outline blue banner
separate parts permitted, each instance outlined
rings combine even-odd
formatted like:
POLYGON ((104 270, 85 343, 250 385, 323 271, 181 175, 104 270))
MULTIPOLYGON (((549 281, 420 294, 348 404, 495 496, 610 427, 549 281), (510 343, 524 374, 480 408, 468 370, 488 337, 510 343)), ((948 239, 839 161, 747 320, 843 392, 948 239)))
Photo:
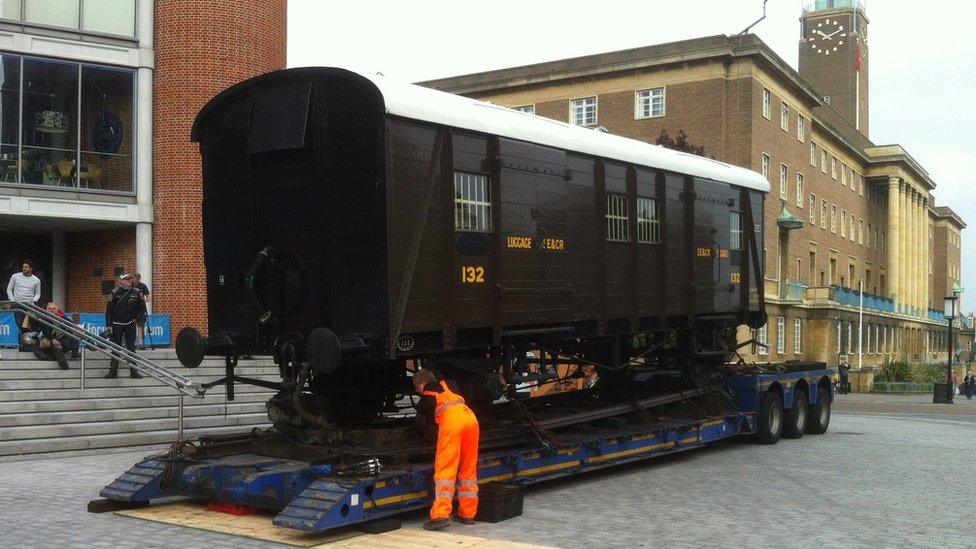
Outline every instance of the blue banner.
MULTIPOLYGON (((148 317, 144 341, 147 346, 151 344, 157 347, 165 347, 171 345, 171 316, 167 314, 153 314, 148 317)), ((13 312, 0 312, 0 347, 18 347, 19 332, 13 312)), ((88 332, 97 335, 102 333, 105 329, 105 315, 101 313, 81 313, 77 315, 79 325, 88 332)), ((73 314, 67 313, 69 319, 74 318, 73 314)))
MULTIPOLYGON (((144 342, 146 346, 152 345, 158 347, 162 347, 169 346, 171 342, 171 316, 168 314, 153 314, 148 317, 144 338, 144 342)), ((79 323, 87 332, 95 334, 99 334, 105 330, 105 315, 100 313, 79 313, 79 323)))
POLYGON ((144 342, 147 347, 151 344, 157 347, 170 345, 171 331, 171 318, 169 314, 151 314, 148 318, 145 330, 144 342))
POLYGON ((18 340, 19 336, 19 331, 17 327, 13 312, 0 312, 0 347, 17 347, 19 344, 18 340))

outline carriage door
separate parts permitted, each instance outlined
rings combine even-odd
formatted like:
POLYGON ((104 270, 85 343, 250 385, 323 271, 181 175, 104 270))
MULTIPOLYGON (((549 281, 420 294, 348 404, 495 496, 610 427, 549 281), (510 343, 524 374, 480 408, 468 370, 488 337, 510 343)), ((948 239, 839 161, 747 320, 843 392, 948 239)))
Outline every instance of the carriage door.
POLYGON ((573 290, 570 280, 566 249, 568 245, 567 192, 568 175, 565 151, 508 139, 500 138, 498 165, 501 187, 501 250, 502 278, 500 288, 502 325, 514 325, 563 323, 568 319, 568 307, 573 290))
POLYGON ((727 184, 696 178, 694 182, 695 186, 695 236, 696 258, 695 271, 696 295, 696 313, 703 314, 726 311, 732 306, 733 289, 730 268, 730 254, 731 192, 730 188, 727 184))

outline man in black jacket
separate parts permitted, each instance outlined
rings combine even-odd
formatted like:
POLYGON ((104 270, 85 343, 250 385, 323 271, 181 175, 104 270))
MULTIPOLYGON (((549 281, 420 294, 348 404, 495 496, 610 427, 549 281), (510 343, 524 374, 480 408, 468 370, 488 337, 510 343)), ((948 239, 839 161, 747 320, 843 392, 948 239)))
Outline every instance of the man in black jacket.
MULTIPOLYGON (((145 312, 145 303, 139 291, 131 286, 132 275, 123 273, 120 277, 120 285, 113 290, 106 309, 106 326, 111 335, 111 341, 122 346, 124 339, 126 348, 131 351, 135 351, 136 319, 145 312)), ((114 359, 110 362, 110 369, 104 378, 116 378, 118 374, 118 361, 114 359)), ((136 369, 130 367, 130 377, 138 379, 142 377, 136 369)))

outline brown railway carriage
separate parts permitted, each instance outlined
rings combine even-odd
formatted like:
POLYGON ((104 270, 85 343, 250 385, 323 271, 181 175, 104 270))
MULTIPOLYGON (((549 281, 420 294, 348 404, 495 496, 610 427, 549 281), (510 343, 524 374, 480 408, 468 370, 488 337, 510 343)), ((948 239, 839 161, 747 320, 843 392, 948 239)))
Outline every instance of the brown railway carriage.
POLYGON ((336 334, 342 363, 319 367, 322 377, 333 376, 332 385, 383 383, 407 358, 438 357, 481 360, 490 355, 501 368, 530 345, 598 364, 623 362, 674 335, 689 352, 684 362, 714 362, 729 355, 723 345, 736 325, 763 325, 761 211, 768 184, 759 174, 714 161, 432 90, 331 68, 304 68, 268 73, 223 91, 200 112, 192 132, 203 154, 205 258, 208 276, 209 354, 273 353, 284 361, 304 358, 305 337, 322 326, 336 334))

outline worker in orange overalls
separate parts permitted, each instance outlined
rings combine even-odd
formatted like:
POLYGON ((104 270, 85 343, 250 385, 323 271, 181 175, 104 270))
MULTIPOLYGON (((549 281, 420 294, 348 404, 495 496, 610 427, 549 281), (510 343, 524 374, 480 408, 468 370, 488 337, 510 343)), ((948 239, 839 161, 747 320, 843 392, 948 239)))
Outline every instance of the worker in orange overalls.
POLYGON ((455 520, 465 524, 473 524, 477 512, 478 500, 477 467, 480 428, 477 419, 462 397, 450 388, 445 381, 438 381, 430 370, 422 369, 414 373, 413 380, 416 392, 424 397, 418 407, 418 414, 432 414, 438 428, 438 432, 434 465, 434 502, 430 512, 430 520, 423 525, 426 530, 438 530, 449 525, 456 482, 459 486, 458 494, 459 507, 455 520))

